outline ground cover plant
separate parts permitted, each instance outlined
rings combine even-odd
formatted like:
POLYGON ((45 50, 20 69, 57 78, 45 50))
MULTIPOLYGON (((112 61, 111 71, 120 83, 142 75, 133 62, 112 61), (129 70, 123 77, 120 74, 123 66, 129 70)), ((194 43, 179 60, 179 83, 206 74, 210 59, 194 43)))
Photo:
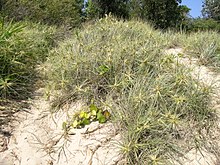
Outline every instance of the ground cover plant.
POLYGON ((145 23, 134 21, 118 21, 111 17, 107 17, 99 20, 93 25, 84 27, 81 31, 76 30, 73 36, 63 42, 55 49, 52 49, 44 66, 47 88, 47 95, 53 97, 53 107, 58 109, 67 102, 78 100, 83 100, 89 106, 92 102, 103 110, 108 110, 112 116, 112 122, 120 123, 120 132, 122 136, 122 141, 120 144, 121 150, 125 156, 126 164, 151 164, 172 163, 178 156, 183 156, 186 151, 192 148, 200 148, 206 144, 205 138, 208 134, 209 129, 214 123, 215 118, 214 111, 210 106, 210 97, 211 88, 202 84, 191 77, 190 72, 186 67, 181 65, 173 54, 167 55, 163 52, 177 41, 180 45, 185 36, 183 35, 178 38, 172 37, 159 31, 154 30, 152 27, 145 23))
POLYGON ((214 69, 219 72, 220 62, 220 36, 219 32, 215 31, 207 30, 208 31, 189 32, 185 33, 181 33, 179 32, 174 34, 172 31, 166 34, 169 39, 171 48, 172 47, 180 47, 184 49, 185 53, 192 57, 194 57, 198 59, 201 65, 204 65, 214 69))
POLYGON ((211 66, 217 69, 219 69, 220 65, 220 34, 214 31, 207 31, 205 32, 195 33, 187 35, 185 41, 182 42, 182 45, 184 45, 186 50, 189 52, 191 52, 192 55, 200 60, 200 63, 207 66, 211 66))
POLYGON ((14 116, 18 111, 26 109, 29 107, 28 99, 32 97, 32 94, 36 86, 36 81, 39 77, 38 73, 37 68, 46 58, 47 54, 49 50, 54 44, 53 40, 54 40, 56 28, 37 24, 26 22, 20 22, 6 21, 2 18, 0 21, 0 125, 0 135, 3 135, 7 137, 11 137, 11 129, 9 129, 10 123, 14 118, 14 116))
POLYGON ((177 164, 179 158, 193 148, 199 150, 204 147, 214 153, 219 152, 210 139, 214 131, 216 118, 215 113, 210 102, 212 88, 192 78, 190 69, 182 65, 174 55, 165 53, 168 48, 181 48, 188 57, 198 58, 199 64, 214 68, 219 72, 220 62, 220 37, 218 31, 218 22, 210 19, 195 20, 190 24, 191 19, 187 15, 190 9, 185 6, 178 6, 179 0, 173 0, 169 6, 167 1, 162 3, 154 1, 147 3, 139 3, 140 1, 124 1, 115 7, 116 1, 109 6, 107 1, 101 5, 92 1, 74 0, 1 0, 0 5, 0 15, 6 18, 7 22, 0 20, 0 134, 7 134, 3 129, 4 125, 10 122, 9 117, 16 111, 29 108, 27 100, 34 92, 33 88, 36 84, 37 80, 45 82, 45 96, 52 99, 52 112, 54 113, 67 103, 81 100, 85 105, 82 109, 68 118, 63 124, 64 135, 68 135, 68 131, 72 128, 82 128, 92 122, 104 123, 110 121, 118 124, 117 130, 121 135, 121 141, 118 142, 125 159, 126 164, 177 164), (151 21, 158 30, 153 29, 148 23, 132 20, 128 21, 118 19, 127 17, 151 21), (168 31, 169 27, 179 29, 181 25, 180 32, 168 31), (109 16, 104 18, 107 14, 118 16, 117 20, 109 16), (10 18, 21 22, 10 22, 10 18), (37 74, 39 70, 43 73, 41 77, 37 74), (57 25, 58 29, 47 25, 57 25), (127 6, 127 2, 133 2, 127 6), (181 31, 186 28, 187 32, 181 31), (174 13, 170 18, 170 13, 174 13), (216 31, 207 31, 211 29, 216 31))
POLYGON ((1 50, 0 59, 0 71, 1 69, 0 78, 0 98, 14 98, 16 99, 21 98, 25 98, 29 92, 27 88, 30 87, 30 84, 33 85, 33 79, 36 74, 35 67, 46 59, 47 52, 52 46, 52 37, 55 30, 51 26, 51 28, 41 25, 37 24, 20 23, 6 22, 3 20, 1 20, 0 25, 0 52, 1 50))

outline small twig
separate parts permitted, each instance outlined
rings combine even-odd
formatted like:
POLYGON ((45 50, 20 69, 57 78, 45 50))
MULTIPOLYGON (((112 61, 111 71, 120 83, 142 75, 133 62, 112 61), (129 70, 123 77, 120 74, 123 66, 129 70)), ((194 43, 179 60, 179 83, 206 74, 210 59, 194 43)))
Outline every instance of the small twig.
POLYGON ((94 129, 89 131, 89 128, 87 128, 87 130, 83 133, 81 134, 89 134, 94 132, 98 130, 99 129, 103 128, 104 127, 99 125, 98 127, 94 129))
POLYGON ((102 145, 97 145, 95 149, 94 150, 90 149, 92 152, 92 154, 88 163, 88 165, 92 165, 92 160, 95 153, 101 146, 102 145))

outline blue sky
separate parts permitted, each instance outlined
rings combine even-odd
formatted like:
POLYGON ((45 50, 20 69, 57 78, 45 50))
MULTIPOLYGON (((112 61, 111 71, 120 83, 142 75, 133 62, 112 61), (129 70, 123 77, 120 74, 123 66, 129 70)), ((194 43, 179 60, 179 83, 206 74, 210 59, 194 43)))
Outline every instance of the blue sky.
POLYGON ((182 0, 182 5, 185 5, 189 7, 190 9, 191 7, 190 15, 195 18, 196 17, 197 17, 201 16, 202 4, 203 0, 182 0))

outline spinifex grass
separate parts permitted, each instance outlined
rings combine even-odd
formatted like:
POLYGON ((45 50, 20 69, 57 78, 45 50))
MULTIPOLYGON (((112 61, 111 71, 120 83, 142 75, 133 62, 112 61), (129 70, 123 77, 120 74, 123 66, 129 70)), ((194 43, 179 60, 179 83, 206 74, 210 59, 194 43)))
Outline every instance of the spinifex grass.
POLYGON ((180 154, 186 150, 188 146, 199 146, 194 143, 196 133, 200 134, 201 130, 206 130, 213 118, 213 110, 209 108, 209 97, 210 89, 190 77, 190 71, 186 68, 180 65, 173 55, 165 55, 164 50, 174 41, 169 41, 169 36, 154 30, 148 25, 143 23, 132 21, 129 22, 117 21, 112 18, 101 19, 95 25, 87 27, 68 40, 63 43, 56 49, 51 52, 45 65, 49 88, 58 91, 58 95, 53 101, 56 108, 67 101, 77 99, 84 99, 89 104, 93 98, 96 103, 109 109, 115 120, 119 122, 121 127, 120 131, 123 138, 121 142, 121 148, 126 158, 128 164, 158 164, 164 162, 170 162, 175 154, 180 154))
POLYGON ((199 58, 200 62, 204 65, 211 66, 219 70, 220 66, 220 34, 216 32, 208 31, 210 32, 196 33, 187 35, 187 36, 186 40, 182 42, 182 45, 184 45, 185 49, 189 51, 195 57, 199 58))
POLYGON ((165 162, 177 153, 179 156, 190 147, 195 146, 193 143, 194 135, 209 125, 212 118, 212 111, 208 106, 208 93, 207 88, 202 86, 197 82, 191 79, 186 70, 179 65, 178 68, 170 70, 170 72, 164 73, 160 73, 155 78, 149 76, 138 78, 134 81, 132 87, 123 91, 119 98, 117 100, 113 100, 111 96, 106 100, 111 104, 112 111, 114 111, 116 116, 120 117, 119 121, 122 127, 123 142, 121 143, 122 149, 126 156, 127 161, 131 164, 153 164, 165 162))
POLYGON ((167 34, 171 45, 176 45, 184 49, 187 54, 192 56, 193 57, 198 58, 200 64, 205 65, 209 67, 211 67, 219 71, 220 65, 220 35, 218 32, 212 31, 204 31, 202 32, 192 33, 180 34, 171 32, 167 34))

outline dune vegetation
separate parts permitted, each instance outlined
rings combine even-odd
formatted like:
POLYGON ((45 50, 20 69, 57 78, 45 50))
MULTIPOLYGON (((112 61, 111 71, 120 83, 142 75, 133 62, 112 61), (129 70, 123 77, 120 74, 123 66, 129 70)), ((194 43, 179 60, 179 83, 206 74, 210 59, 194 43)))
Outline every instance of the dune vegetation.
MULTIPOLYGON (((198 64, 206 66, 218 74, 220 66, 220 34, 216 31, 190 31, 155 28, 151 22, 135 19, 123 20, 110 15, 83 23, 79 22, 86 19, 77 15, 75 20, 70 18, 76 13, 72 13, 60 21, 58 17, 60 12, 65 15, 67 9, 72 9, 70 4, 66 10, 60 2, 54 19, 49 16, 53 14, 54 8, 48 8, 49 4, 43 6, 34 6, 23 0, 20 4, 13 4, 13 1, 8 1, 7 5, 12 5, 17 10, 16 5, 23 9, 26 3, 38 11, 42 21, 31 22, 30 19, 39 17, 30 11, 29 19, 21 19, 9 21, 11 16, 5 20, 0 20, 0 107, 5 107, 7 102, 12 105, 17 101, 30 99, 35 88, 44 87, 45 99, 51 100, 51 113, 57 113, 65 104, 80 101, 86 105, 87 109, 79 114, 72 114, 67 121, 63 121, 64 132, 68 135, 68 131, 73 128, 80 128, 88 124, 92 121, 99 121, 100 123, 111 122, 115 124, 121 136, 118 146, 123 154, 127 164, 150 164, 154 165, 165 164, 175 164, 192 148, 198 149, 207 148, 213 153, 219 152, 214 145, 211 139, 217 125, 217 115, 212 103, 213 87, 201 82, 191 74, 192 69, 180 62, 181 58, 186 54, 189 59, 194 58, 198 60, 198 64), (181 48, 183 52, 176 55, 166 52, 172 48, 181 48), (45 7, 49 14, 45 15, 41 12, 45 7)), ((0 123, 4 125, 4 121, 0 115, 0 123)), ((24 12, 19 15, 29 15, 24 12)), ((11 12, 12 16, 17 12, 11 12)))
MULTIPOLYGON (((72 36, 59 44, 59 46, 51 50, 46 61, 43 66, 46 85, 46 92, 48 97, 54 98, 52 103, 53 113, 69 101, 83 100, 89 107, 92 103, 101 109, 108 110, 112 115, 111 121, 119 124, 123 140, 120 144, 121 150, 125 155, 128 164, 159 164, 159 162, 172 162, 174 158, 181 156, 192 147, 200 148, 206 145, 205 137, 208 137, 208 132, 210 128, 215 126, 215 113, 210 104, 210 94, 213 88, 205 85, 197 80, 192 78, 189 68, 179 63, 178 58, 171 54, 165 54, 166 50, 173 47, 180 47, 184 49, 193 57, 199 58, 203 64, 214 64, 215 68, 219 63, 218 55, 219 45, 219 38, 217 33, 202 33, 184 34, 168 32, 164 33, 158 30, 154 30, 149 24, 135 21, 118 21, 110 16, 99 21, 94 24, 83 27, 81 31, 76 30, 72 36)), ((69 123, 70 127, 74 121, 70 119, 69 123)), ((177 56, 181 57, 182 53, 177 56)))

